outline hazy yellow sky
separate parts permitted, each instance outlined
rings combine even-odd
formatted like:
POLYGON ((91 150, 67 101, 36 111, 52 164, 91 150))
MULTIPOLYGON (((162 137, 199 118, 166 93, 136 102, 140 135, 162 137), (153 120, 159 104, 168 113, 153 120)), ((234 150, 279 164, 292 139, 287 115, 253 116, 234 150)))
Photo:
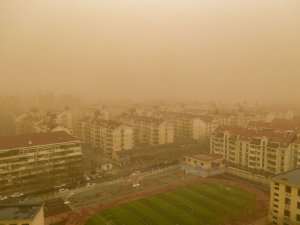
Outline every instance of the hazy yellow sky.
POLYGON ((84 0, 0 0, 0 91, 23 91, 48 90, 62 92, 71 92, 86 96, 97 96, 105 98, 153 99, 158 98, 171 98, 207 100, 212 99, 235 100, 263 100, 300 101, 300 0, 294 0, 84 0))

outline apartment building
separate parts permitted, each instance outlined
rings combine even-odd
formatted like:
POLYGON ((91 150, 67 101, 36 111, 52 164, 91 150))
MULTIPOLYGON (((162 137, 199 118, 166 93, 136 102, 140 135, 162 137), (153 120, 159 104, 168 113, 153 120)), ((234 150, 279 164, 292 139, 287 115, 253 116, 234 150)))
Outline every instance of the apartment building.
POLYGON ((274 176, 270 179, 271 183, 270 198, 270 202, 269 221, 271 224, 278 225, 293 225, 300 224, 300 169, 296 169, 274 176))
POLYGON ((116 121, 110 120, 106 120, 96 117, 89 117, 81 121, 79 125, 79 132, 81 140, 85 143, 89 145, 94 149, 103 151, 106 157, 110 158, 114 158, 116 153, 117 152, 132 149, 133 147, 133 128, 129 126, 116 121))
POLYGON ((300 132, 300 124, 297 122, 292 120, 280 119, 277 118, 272 121, 273 122, 254 121, 249 122, 247 126, 248 128, 261 129, 267 129, 279 131, 284 132, 293 132, 299 134, 300 132))
POLYGON ((185 142, 190 140, 205 141, 209 140, 210 135, 218 125, 218 122, 212 117, 193 114, 187 113, 172 112, 166 111, 168 112, 161 112, 155 115, 157 117, 166 119, 171 121, 173 125, 174 133, 174 142, 180 143, 185 142))
POLYGON ((292 144, 292 149, 294 160, 293 159, 294 163, 294 168, 300 168, 300 134, 299 136, 292 144))
POLYGON ((44 216, 43 205, 32 204, 24 205, 18 204, 16 205, 0 205, 0 224, 3 225, 43 225, 45 224, 44 220, 44 216))
POLYGON ((228 126, 247 127, 249 123, 250 122, 259 120, 259 116, 255 114, 251 113, 239 112, 235 113, 228 113, 216 115, 215 117, 218 122, 219 125, 228 126))
POLYGON ((65 132, 52 132, 50 133, 31 134, 1 137, 0 140, 0 191, 7 192, 33 190, 38 190, 47 188, 51 188, 57 183, 68 183, 78 178, 81 174, 81 167, 82 157, 81 142, 77 139, 65 132))
POLYGON ((47 112, 40 111, 37 109, 32 109, 32 110, 26 113, 24 113, 20 115, 15 118, 15 133, 18 134, 23 134, 36 133, 37 131, 37 126, 36 128, 37 123, 41 121, 41 119, 45 117, 46 113, 47 112))
POLYGON ((162 145, 172 143, 174 142, 174 129, 173 124, 169 121, 164 119, 152 117, 143 116, 135 115, 128 115, 121 118, 120 119, 123 123, 127 124, 133 128, 133 139, 135 145, 143 144, 152 145, 162 145))
POLYGON ((296 158, 294 153, 293 144, 297 139, 297 135, 294 133, 268 129, 254 129, 248 128, 219 126, 211 136, 210 147, 210 153, 223 156, 227 163, 230 165, 241 167, 247 169, 276 174, 290 170, 294 168, 296 158))

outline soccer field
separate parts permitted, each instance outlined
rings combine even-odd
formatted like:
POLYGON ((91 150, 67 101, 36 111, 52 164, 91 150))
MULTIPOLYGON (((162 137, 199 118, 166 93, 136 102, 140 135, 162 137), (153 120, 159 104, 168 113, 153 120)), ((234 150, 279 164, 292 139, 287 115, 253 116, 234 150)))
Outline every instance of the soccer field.
POLYGON ((239 188, 231 186, 211 184, 197 184, 178 189, 153 196, 103 211, 95 215, 88 220, 85 225, 199 225, 218 224, 225 219, 229 219, 246 212, 254 207, 255 203, 255 198, 248 192, 239 188))

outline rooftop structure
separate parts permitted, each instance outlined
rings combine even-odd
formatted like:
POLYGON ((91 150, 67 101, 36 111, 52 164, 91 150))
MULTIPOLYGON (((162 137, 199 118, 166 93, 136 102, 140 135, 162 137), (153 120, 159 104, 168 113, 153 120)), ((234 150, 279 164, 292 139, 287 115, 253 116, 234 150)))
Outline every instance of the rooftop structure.
POLYGON ((57 131, 59 132, 41 133, 28 134, 11 136, 0 137, 0 150, 9 149, 28 147, 43 145, 53 144, 55 143, 62 142, 77 141, 78 139, 67 133, 62 131, 57 131))
POLYGON ((279 182, 284 183, 288 185, 292 185, 298 187, 300 187, 300 168, 298 168, 293 170, 277 175, 272 177, 271 180, 276 181, 274 182, 279 182))
POLYGON ((0 205, 0 221, 3 220, 22 220, 33 219, 37 213, 38 213, 42 206, 40 205, 0 205))

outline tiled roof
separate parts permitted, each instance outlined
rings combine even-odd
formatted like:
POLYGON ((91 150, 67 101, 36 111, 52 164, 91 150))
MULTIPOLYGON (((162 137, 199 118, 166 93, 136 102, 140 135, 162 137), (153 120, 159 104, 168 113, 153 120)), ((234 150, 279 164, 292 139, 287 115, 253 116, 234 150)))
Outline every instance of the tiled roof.
POLYGON ((20 135, 10 136, 0 137, 0 150, 18 148, 34 146, 52 144, 63 142, 78 141, 78 139, 67 133, 63 131, 56 131, 58 132, 40 133, 30 134, 20 135))
POLYGON ((128 115, 123 117, 125 120, 142 121, 148 123, 154 123, 159 124, 165 121, 164 119, 151 116, 152 117, 148 116, 132 115, 128 115))
POLYGON ((268 123, 269 122, 253 121, 249 122, 248 127, 250 128, 254 128, 258 129, 267 128, 275 130, 285 131, 290 130, 288 131, 300 132, 300 124, 299 124, 296 122, 291 120, 279 119, 274 119, 272 122, 268 123))
POLYGON ((221 160, 224 158, 221 156, 217 156, 205 154, 195 154, 197 155, 190 156, 186 156, 186 157, 199 160, 206 162, 208 162, 217 160, 221 160))
POLYGON ((117 121, 111 120, 107 120, 95 117, 89 117, 81 121, 84 122, 85 122, 100 126, 105 127, 110 129, 114 129, 117 128, 123 124, 117 121))
POLYGON ((280 132, 280 131, 265 129, 258 129, 258 130, 247 128, 234 127, 226 126, 220 126, 215 130, 214 134, 217 135, 226 131, 231 135, 238 136, 240 140, 249 141, 253 142, 252 143, 258 144, 261 142, 257 139, 264 137, 268 138, 268 140, 271 140, 280 143, 280 146, 285 148, 289 146, 291 143, 295 141, 296 136, 292 133, 280 132))

